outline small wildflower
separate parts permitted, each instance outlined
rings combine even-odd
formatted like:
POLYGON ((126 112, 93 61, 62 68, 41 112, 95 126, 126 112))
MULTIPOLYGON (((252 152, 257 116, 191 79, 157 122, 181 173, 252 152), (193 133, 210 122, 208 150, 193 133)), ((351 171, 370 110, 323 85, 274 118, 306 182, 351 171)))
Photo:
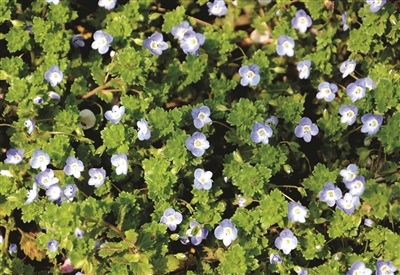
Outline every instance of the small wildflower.
POLYGON ((90 129, 90 128, 94 127, 94 126, 96 122, 96 118, 94 114, 91 110, 87 109, 83 109, 82 111, 81 109, 79 116, 80 116, 79 127, 84 130, 90 129))
POLYGON ((114 8, 116 4, 117 0, 99 0, 98 5, 99 7, 103 7, 108 10, 110 10, 114 8))
POLYGON ((230 245, 232 241, 236 240, 237 236, 237 229, 233 224, 230 219, 224 219, 216 228, 214 232, 214 236, 219 240, 223 240, 223 243, 226 247, 230 245))
POLYGON ((291 251, 297 247, 298 241, 296 237, 294 236, 293 232, 289 229, 284 229, 280 234, 275 240, 275 245, 278 249, 282 250, 285 255, 288 255, 291 251))
POLYGON ((242 86, 246 86, 250 84, 250 86, 255 86, 259 83, 260 79, 259 70, 260 70, 258 65, 254 64, 249 66, 245 65, 240 68, 239 71, 240 76, 242 77, 240 82, 242 86))
POLYGON ((180 235, 179 240, 183 245, 187 245, 190 241, 188 237, 185 236, 181 236, 180 235))
POLYGON ((212 186, 212 177, 213 173, 209 171, 205 171, 202 169, 196 169, 194 173, 194 187, 198 190, 210 190, 212 186))
POLYGON ((71 42, 72 46, 76 49, 80 47, 84 47, 85 46, 84 37, 81 35, 74 35, 71 40, 71 42))
POLYGON ((365 178, 362 176, 357 176, 353 181, 345 183, 345 184, 351 195, 360 197, 364 192, 366 183, 365 182, 365 178))
POLYGON ((75 230, 75 236, 80 239, 83 238, 83 231, 81 229, 77 228, 75 230))
POLYGON ((359 79, 354 82, 355 83, 350 83, 346 88, 346 93, 350 98, 352 102, 354 102, 365 97, 366 91, 366 80, 364 79, 359 79))
POLYGON ((213 3, 209 2, 207 2, 207 5, 209 14, 221 17, 227 14, 228 10, 225 4, 224 0, 214 0, 214 2, 213 3))
POLYGON ((25 204, 29 204, 31 203, 37 198, 38 194, 38 186, 36 182, 34 182, 33 185, 32 189, 27 192, 27 201, 26 199, 25 204))
POLYGON ((194 156, 198 157, 202 156, 205 152, 205 150, 209 148, 210 146, 209 142, 207 141, 206 137, 203 133, 199 132, 194 132, 191 137, 187 138, 185 142, 186 148, 190 151, 191 151, 194 156))
POLYGON ((57 184, 52 184, 54 185, 49 186, 47 190, 46 191, 46 195, 50 201, 56 201, 60 199, 63 193, 63 189, 57 184))
POLYGON ((343 12, 341 16, 341 19, 343 27, 343 31, 347 31, 349 28, 350 27, 346 24, 347 20, 347 13, 345 12, 343 12))
POLYGON ((168 45, 167 43, 163 41, 163 37, 161 33, 157 32, 156 32, 153 34, 148 38, 143 41, 143 46, 147 48, 152 54, 157 55, 161 55, 164 50, 168 49, 168 45))
POLYGON ((365 87, 369 89, 370 90, 374 89, 375 87, 376 89, 376 83, 369 77, 365 77, 367 78, 362 78, 359 80, 363 80, 365 84, 365 87))
POLYGON ((34 32, 32 30, 32 25, 31 24, 27 24, 26 23, 25 28, 28 32, 30 35, 34 35, 34 32))
POLYGON ((271 32, 268 30, 263 31, 259 31, 256 29, 254 29, 250 34, 250 38, 254 43, 264 45, 270 42, 271 42, 271 32))
POLYGON ((308 271, 304 269, 300 269, 298 273, 298 275, 308 275, 308 271))
POLYGON ((173 36, 179 40, 182 40, 186 32, 193 32, 193 28, 191 27, 187 21, 185 21, 179 24, 179 25, 172 28, 171 33, 173 36))
POLYGON ((148 123, 147 122, 143 117, 141 120, 137 122, 138 132, 138 139, 141 141, 150 139, 151 135, 151 134, 148 123))
POLYGON ((372 227, 374 223, 374 221, 370 219, 366 218, 365 220, 364 218, 364 225, 368 227, 372 227))
POLYGON ((114 124, 118 124, 121 120, 125 112, 125 108, 124 106, 120 106, 114 105, 111 110, 106 111, 104 115, 107 120, 114 124))
POLYGON ((30 166, 34 169, 38 169, 39 167, 41 171, 42 171, 46 170, 47 166, 50 162, 50 158, 48 154, 41 150, 37 149, 38 150, 35 150, 30 161, 30 166))
POLYGON ((262 142, 264 144, 268 144, 270 136, 271 137, 273 133, 272 127, 267 124, 265 124, 261 122, 255 122, 253 126, 253 128, 250 135, 251 139, 253 142, 258 143, 262 142))
POLYGON ((29 130, 27 131, 30 136, 34 130, 35 124, 33 120, 31 119, 26 120, 24 122, 24 126, 29 130))
POLYGON ((336 84, 325 82, 323 82, 319 84, 318 89, 319 91, 316 96, 319 99, 323 99, 328 102, 332 101, 335 97, 335 95, 338 90, 338 86, 336 84))
POLYGON ((376 275, 394 275, 394 274, 397 270, 397 268, 393 265, 392 261, 378 260, 376 263, 376 275))
POLYGON ((237 201, 238 205, 240 208, 244 208, 246 205, 247 199, 245 198, 240 195, 239 194, 237 201))
POLYGON ((164 212, 162 218, 161 216, 160 222, 168 226, 168 227, 171 231, 175 231, 177 227, 182 221, 183 219, 181 213, 177 212, 173 209, 171 208, 167 208, 164 212))
POLYGON ((59 242, 53 239, 51 239, 47 244, 47 248, 48 248, 50 252, 55 253, 57 251, 59 243, 57 243, 59 242))
POLYGON ((277 126, 279 122, 279 120, 276 116, 270 115, 266 118, 265 124, 266 124, 272 127, 272 125, 277 126))
MULTIPOLYGON (((64 262, 60 268, 61 269, 61 273, 69 273, 73 272, 75 268, 70 259, 68 258, 67 257, 64 261, 64 262)), ((75 275, 77 275, 76 273, 75 275)))
POLYGON ((208 230, 200 225, 199 223, 195 221, 191 221, 190 224, 190 228, 188 229, 186 233, 190 238, 190 240, 192 244, 197 246, 198 245, 208 236, 208 230))
POLYGON ((366 268, 365 264, 361 261, 357 261, 353 263, 350 270, 348 271, 347 271, 346 275, 358 275, 356 274, 365 275, 370 275, 372 274, 372 270, 368 268, 366 268))
POLYGON ((60 69, 57 65, 53 65, 53 67, 52 65, 48 71, 47 70, 44 76, 47 81, 49 82, 52 87, 56 86, 57 84, 62 82, 63 78, 63 74, 60 69))
POLYGON ((205 36, 203 34, 197 33, 193 31, 187 31, 183 36, 181 40, 180 46, 186 55, 187 54, 194 54, 196 57, 198 54, 198 50, 200 46, 204 44, 205 40, 205 36))
POLYGON ((42 105, 44 102, 43 98, 41 96, 37 96, 33 99, 33 103, 37 105, 42 105))
POLYGON ((92 44, 91 45, 92 49, 97 50, 98 50, 100 54, 104 54, 109 50, 110 44, 113 40, 113 39, 112 35, 104 33, 103 31, 99 30, 95 32, 93 36, 94 40, 92 44))
POLYGON ((282 259, 279 254, 272 254, 269 256, 270 264, 282 264, 282 259))
POLYGON ((25 150, 21 149, 10 148, 6 153, 6 158, 4 161, 4 163, 11 164, 17 164, 21 163, 24 157, 24 151, 25 150))
POLYGON ((71 156, 67 158, 66 163, 66 164, 63 170, 65 174, 69 176, 73 175, 74 177, 78 179, 81 175, 81 173, 84 169, 84 167, 83 162, 74 157, 71 156))
POLYGON ((340 199, 336 201, 336 206, 348 215, 351 215, 355 210, 360 203, 359 197, 357 196, 352 196, 350 193, 346 193, 343 198, 340 199))
POLYGON ((36 183, 44 189, 48 189, 50 186, 59 182, 59 179, 55 177, 54 178, 54 173, 52 169, 47 168, 45 171, 43 171, 35 176, 34 179, 36 183))
POLYGON ((305 61, 300 61, 297 66, 297 70, 299 71, 299 78, 302 79, 308 79, 308 78, 310 74, 311 61, 309 60, 303 60, 305 61))
POLYGON ((352 182, 356 177, 358 173, 358 166, 354 164, 349 164, 346 169, 342 169, 340 172, 340 174, 343 178, 343 182, 345 183, 352 182))
POLYGON ((198 129, 200 129, 205 126, 204 125, 213 123, 212 122, 212 121, 209 116, 210 116, 210 110, 208 106, 201 106, 197 108, 193 108, 191 113, 192 115, 194 126, 198 129))
POLYGON ((379 115, 371 114, 366 114, 361 117, 361 120, 363 124, 361 130, 362 133, 367 133, 371 136, 376 134, 379 130, 382 124, 383 120, 383 116, 379 115))
POLYGON ((358 108, 356 106, 352 105, 344 105, 339 108, 339 112, 342 117, 341 118, 341 122, 343 123, 347 123, 349 126, 353 124, 356 120, 358 112, 358 108))
POLYGON ((308 117, 304 117, 300 120, 299 125, 297 125, 295 129, 295 133, 296 137, 301 138, 303 138, 305 142, 310 142, 312 137, 312 136, 316 136, 319 132, 319 130, 316 124, 311 121, 308 117))
POLYGON ((104 183, 106 175, 106 171, 102 168, 90 168, 88 172, 90 177, 91 177, 88 182, 88 185, 98 188, 104 183))
POLYGON ((303 223, 305 222, 305 218, 308 212, 308 211, 305 207, 298 203, 294 202, 289 202, 288 207, 288 219, 292 222, 298 222, 303 223))
POLYGON ((59 0, 46 0, 47 3, 53 3, 54 5, 58 5, 59 4, 59 0))
POLYGON ((348 59, 340 65, 340 72, 342 73, 342 77, 344 78, 348 76, 350 74, 354 72, 356 65, 356 61, 354 60, 350 60, 348 59))
POLYGON ((342 191, 331 182, 327 182, 326 184, 325 182, 324 188, 319 192, 318 196, 320 200, 327 203, 329 205, 327 206, 333 207, 336 203, 336 201, 342 197, 342 191))
POLYGON ((61 96, 57 93, 53 91, 50 91, 48 94, 51 99, 56 100, 60 100, 61 96))
POLYGON ((17 245, 15 244, 10 244, 8 251, 10 255, 14 255, 12 254, 17 253, 18 249, 17 245))
POLYGON ((311 17, 303 10, 301 9, 297 11, 295 16, 292 20, 291 22, 292 26, 294 29, 298 29, 301 33, 305 33, 307 29, 308 28, 312 25, 312 21, 311 17))
POLYGON ((63 192, 64 196, 71 201, 72 201, 76 194, 76 193, 78 190, 77 186, 74 184, 67 184, 64 189, 63 192))
POLYGON ((123 153, 116 155, 112 155, 111 160, 112 165, 116 167, 116 174, 119 175, 124 174, 126 175, 128 171, 128 166, 127 155, 123 153))
POLYGON ((285 35, 281 35, 278 39, 276 49, 277 54, 280 56, 286 55, 290 57, 294 55, 294 48, 295 44, 294 40, 290 37, 285 35))
POLYGON ((370 7, 370 12, 373 12, 374 13, 379 11, 386 2, 386 0, 366 0, 366 2, 370 7))

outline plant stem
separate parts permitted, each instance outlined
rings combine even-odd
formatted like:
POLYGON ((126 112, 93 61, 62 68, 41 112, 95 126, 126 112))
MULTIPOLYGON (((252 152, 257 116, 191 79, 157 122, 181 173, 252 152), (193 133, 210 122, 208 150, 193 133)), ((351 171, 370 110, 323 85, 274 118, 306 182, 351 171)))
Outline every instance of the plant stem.
POLYGON ((86 94, 83 97, 82 95, 82 99, 86 99, 94 95, 99 91, 103 90, 109 87, 110 87, 111 83, 109 82, 108 82, 104 84, 100 86, 99 86, 86 94))

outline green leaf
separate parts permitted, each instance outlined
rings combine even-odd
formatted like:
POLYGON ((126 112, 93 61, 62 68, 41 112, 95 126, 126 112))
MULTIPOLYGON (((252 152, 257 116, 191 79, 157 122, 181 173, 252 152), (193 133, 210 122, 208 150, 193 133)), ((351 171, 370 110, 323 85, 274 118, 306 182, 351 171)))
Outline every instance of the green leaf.
POLYGON ((334 170, 332 171, 324 165, 319 163, 314 168, 312 175, 305 179, 302 184, 305 188, 310 190, 314 192, 316 194, 318 194, 320 190, 322 190, 326 182, 330 182, 335 183, 336 179, 339 174, 339 170, 334 170))

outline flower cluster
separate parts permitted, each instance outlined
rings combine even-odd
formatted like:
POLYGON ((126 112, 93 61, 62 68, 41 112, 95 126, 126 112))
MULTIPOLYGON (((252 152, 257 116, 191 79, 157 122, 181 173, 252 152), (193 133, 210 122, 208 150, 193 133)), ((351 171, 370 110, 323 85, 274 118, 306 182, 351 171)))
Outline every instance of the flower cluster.
POLYGON ((183 50, 185 54, 192 54, 196 56, 198 56, 198 51, 201 45, 203 45, 205 41, 205 36, 202 34, 194 32, 193 28, 192 28, 186 20, 178 25, 172 28, 171 33, 173 36, 179 40, 181 49, 183 50))
POLYGON ((168 44, 165 42, 164 42, 162 34, 158 32, 155 32, 148 38, 143 41, 143 46, 147 48, 153 55, 161 55, 164 50, 168 49, 168 44))

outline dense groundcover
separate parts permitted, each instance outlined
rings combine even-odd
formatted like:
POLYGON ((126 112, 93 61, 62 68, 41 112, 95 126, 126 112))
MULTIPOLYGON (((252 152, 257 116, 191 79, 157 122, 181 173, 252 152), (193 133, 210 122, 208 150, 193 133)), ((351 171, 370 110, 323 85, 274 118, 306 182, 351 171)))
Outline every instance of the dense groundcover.
POLYGON ((190 274, 375 274, 380 275, 397 274, 400 267, 400 80, 399 66, 400 2, 393 0, 292 0, 92 0, 0 0, 0 274, 190 274))

